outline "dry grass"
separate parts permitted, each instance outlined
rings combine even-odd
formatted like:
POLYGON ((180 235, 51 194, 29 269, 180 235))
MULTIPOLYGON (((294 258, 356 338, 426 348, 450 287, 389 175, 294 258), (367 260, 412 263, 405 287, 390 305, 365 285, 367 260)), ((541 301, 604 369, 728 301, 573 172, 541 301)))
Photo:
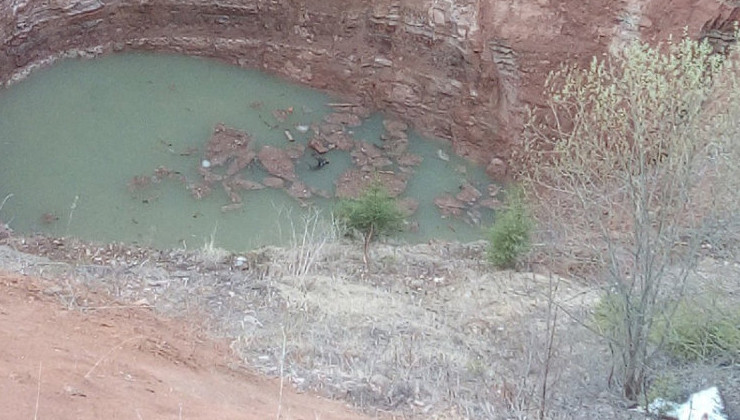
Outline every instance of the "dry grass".
POLYGON ((229 256, 230 252, 222 248, 216 246, 216 242, 217 228, 214 228, 211 234, 204 244, 197 252, 196 260, 208 267, 213 267, 217 266, 225 260, 229 256))
MULTIPOLYGON (((340 242, 326 242, 314 256, 308 270, 295 271, 296 249, 267 248, 246 254, 246 265, 237 268, 228 257, 217 267, 199 263, 200 252, 131 250, 130 260, 122 260, 116 247, 110 247, 113 266, 79 264, 65 269, 31 257, 19 266, 20 256, 0 247, 0 260, 4 267, 17 267, 27 273, 54 268, 98 289, 105 288, 124 302, 146 301, 159 311, 175 315, 190 311, 207 315, 217 333, 233 338, 233 349, 244 359, 245 363, 300 389, 311 389, 330 397, 344 399, 368 412, 390 413, 411 419, 538 419, 539 393, 546 354, 549 277, 508 271, 495 272, 485 261, 485 243, 459 244, 436 243, 407 246, 378 245, 372 248, 375 272, 365 271, 360 248, 340 242)), ((562 279, 555 299, 560 311, 548 384, 547 419, 631 418, 608 385, 608 355, 605 343, 580 324, 588 320, 601 289, 562 279)), ((718 384, 731 408, 740 404, 740 370, 737 366, 675 365, 666 360, 664 367, 684 379, 680 393, 696 392, 703 383, 718 384)), ((739 295, 740 267, 708 259, 690 285, 699 292, 710 283, 720 295, 739 295)), ((60 247, 48 247, 58 253, 60 247)))
MULTIPOLYGON (((265 282, 260 294, 248 297, 247 301, 260 300, 263 304, 233 334, 241 336, 233 347, 247 360, 265 372, 275 374, 281 350, 277 325, 284 326, 288 339, 287 359, 288 373, 295 386, 317 390, 334 398, 346 398, 363 409, 413 413, 423 416, 444 412, 459 413, 460 418, 496 418, 519 409, 525 419, 534 398, 531 385, 538 373, 539 339, 544 330, 545 290, 548 281, 546 277, 508 272, 492 273, 483 261, 484 243, 467 245, 420 245, 409 249, 379 245, 374 250, 379 271, 372 274, 364 272, 361 251, 338 244, 329 247, 323 260, 317 262, 315 272, 304 281, 292 275, 279 275, 278 266, 291 251, 272 249, 262 251, 265 263, 254 268, 263 274, 265 282), (520 362, 526 358, 531 360, 525 370, 520 362)), ((576 313, 588 306, 595 296, 568 282, 561 292, 573 299, 561 303, 576 313)))

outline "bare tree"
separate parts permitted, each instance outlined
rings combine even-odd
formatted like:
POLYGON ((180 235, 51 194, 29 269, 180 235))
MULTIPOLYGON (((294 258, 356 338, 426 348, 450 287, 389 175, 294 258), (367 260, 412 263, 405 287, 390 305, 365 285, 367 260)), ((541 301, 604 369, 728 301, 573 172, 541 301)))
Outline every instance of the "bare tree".
POLYGON ((728 55, 713 54, 710 45, 686 38, 654 47, 637 42, 625 48, 621 55, 602 60, 594 59, 589 67, 566 66, 549 77, 547 107, 532 113, 525 131, 523 153, 517 157, 523 164, 522 178, 535 206, 535 214, 549 239, 547 246, 578 257, 589 264, 589 275, 597 274, 620 314, 615 327, 604 333, 615 355, 614 366, 625 397, 636 400, 642 393, 650 360, 660 343, 655 338, 655 322, 670 315, 671 305, 680 294, 687 276, 697 264, 698 249, 718 227, 725 226, 738 215, 736 205, 740 189, 737 163, 740 128, 740 79, 733 51, 728 55))

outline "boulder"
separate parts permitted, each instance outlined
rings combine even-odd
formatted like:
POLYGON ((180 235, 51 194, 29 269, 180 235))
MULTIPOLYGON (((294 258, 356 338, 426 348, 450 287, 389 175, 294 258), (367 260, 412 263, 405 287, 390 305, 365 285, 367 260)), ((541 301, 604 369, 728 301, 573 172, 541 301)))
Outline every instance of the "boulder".
POLYGON ((506 162, 502 159, 498 157, 493 157, 489 163, 486 168, 486 174, 492 178, 496 180, 501 180, 506 178, 508 171, 508 166, 506 162))
POLYGON ((309 141, 307 145, 308 147, 309 148, 320 154, 323 154, 329 151, 329 149, 325 143, 318 137, 314 137, 309 140, 309 141))

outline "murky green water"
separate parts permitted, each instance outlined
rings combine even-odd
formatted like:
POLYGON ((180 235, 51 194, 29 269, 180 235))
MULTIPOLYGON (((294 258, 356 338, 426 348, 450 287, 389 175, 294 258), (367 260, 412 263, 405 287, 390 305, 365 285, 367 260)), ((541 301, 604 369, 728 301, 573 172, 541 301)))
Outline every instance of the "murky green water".
MULTIPOLYGON (((182 183, 167 179, 132 193, 128 184, 135 175, 150 175, 162 165, 194 181, 214 125, 220 122, 253 135, 256 149, 265 144, 286 147, 285 129, 290 129, 297 143, 306 143, 310 134, 299 133, 294 126, 319 122, 330 110, 330 96, 256 72, 191 57, 138 54, 121 54, 90 61, 68 60, 32 75, 28 80, 0 92, 0 200, 12 193, 0 212, 0 218, 19 233, 41 232, 104 241, 123 241, 159 247, 200 247, 215 232, 216 245, 237 251, 287 241, 285 230, 277 229, 288 209, 299 215, 298 201, 277 188, 243 192, 244 204, 239 210, 223 213, 220 208, 230 200, 223 190, 214 188, 212 195, 196 201, 182 183), (283 122, 276 120, 271 111, 293 107, 293 113, 283 122)), ((412 219, 419 223, 419 231, 403 233, 402 240, 417 242, 433 238, 471 240, 481 237, 480 227, 464 221, 441 217, 432 200, 444 191, 456 194, 462 181, 468 180, 484 193, 487 182, 482 170, 453 155, 445 143, 423 139, 411 132, 409 150, 425 159, 416 169, 403 196, 416 198, 421 205, 412 219), (450 162, 438 159, 440 148, 450 155, 450 162)), ((312 157, 308 154, 297 162, 296 172, 309 186, 333 192, 333 180, 353 164, 348 152, 331 151, 331 164, 318 172, 307 169, 312 157)), ((382 130, 382 116, 375 115, 353 131, 355 138, 377 143, 382 130)), ((329 214, 336 201, 313 197, 309 202, 329 214)), ((483 226, 492 220, 491 211, 480 208, 483 226)), ((244 174, 258 176, 261 170, 255 165, 244 174)))

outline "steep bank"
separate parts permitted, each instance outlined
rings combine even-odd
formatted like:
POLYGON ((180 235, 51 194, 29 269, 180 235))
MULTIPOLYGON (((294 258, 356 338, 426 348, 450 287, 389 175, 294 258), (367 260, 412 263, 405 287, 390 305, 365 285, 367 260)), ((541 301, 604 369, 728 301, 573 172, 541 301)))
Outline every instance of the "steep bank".
POLYGON ((339 2, 312 0, 139 1, 121 0, 3 0, 0 4, 0 83, 20 78, 30 69, 64 55, 91 55, 130 49, 164 51, 216 57, 242 66, 260 68, 312 86, 356 97, 366 104, 400 115, 428 134, 452 140, 458 152, 489 166, 491 176, 504 176, 506 169, 505 161, 515 143, 524 103, 537 102, 546 73, 566 59, 584 58, 604 52, 624 38, 639 36, 652 40, 662 39, 686 26, 695 35, 704 23, 727 9, 726 2, 690 0, 619 1, 599 0, 586 3, 574 0, 474 0, 346 0, 339 2))

